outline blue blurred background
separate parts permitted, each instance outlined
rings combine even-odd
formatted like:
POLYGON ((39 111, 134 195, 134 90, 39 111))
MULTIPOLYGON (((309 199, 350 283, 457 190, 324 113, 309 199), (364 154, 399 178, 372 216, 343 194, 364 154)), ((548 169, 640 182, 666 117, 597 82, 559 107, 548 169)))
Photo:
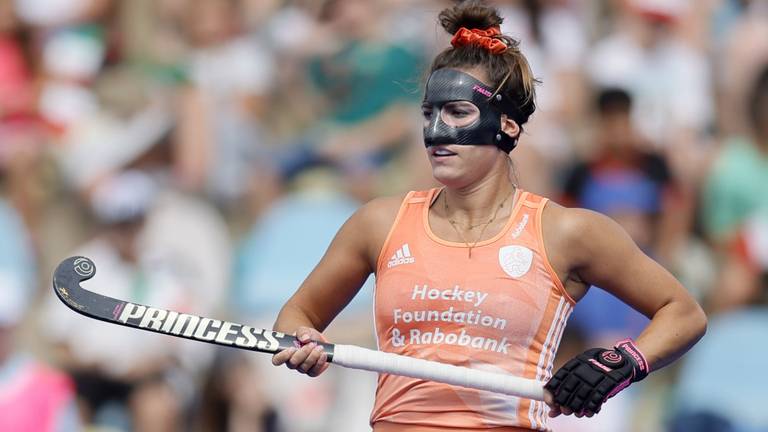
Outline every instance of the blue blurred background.
MULTIPOLYGON (((421 140, 420 100, 425 71, 432 57, 450 41, 435 19, 450 0, 0 0, 0 431, 365 431, 375 389, 375 375, 333 368, 316 380, 271 367, 269 357, 130 330, 78 317, 53 298, 49 277, 58 261, 75 253, 91 256, 99 273, 89 287, 119 298, 267 327, 316 262, 341 224, 363 201, 434 185, 421 140)), ((558 418, 552 425, 558 431, 768 431, 768 343, 768 2, 761 0, 498 0, 505 32, 519 39, 538 79, 538 107, 513 157, 520 186, 565 204, 601 210, 621 223, 643 249, 677 276, 706 309, 711 319, 708 335, 685 358, 617 396, 593 419, 558 418)), ((639 334, 647 320, 595 287, 578 306, 564 337, 556 365, 583 349, 639 334)), ((332 341, 375 347, 372 328, 372 280, 327 332, 332 341)))

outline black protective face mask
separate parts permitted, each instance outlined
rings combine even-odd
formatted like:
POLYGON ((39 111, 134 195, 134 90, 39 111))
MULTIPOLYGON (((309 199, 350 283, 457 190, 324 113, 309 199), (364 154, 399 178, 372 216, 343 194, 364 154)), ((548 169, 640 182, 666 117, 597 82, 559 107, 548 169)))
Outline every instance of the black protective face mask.
POLYGON ((501 130, 501 113, 509 114, 514 111, 514 107, 500 94, 496 94, 484 84, 470 75, 454 69, 443 68, 435 71, 430 75, 426 88, 424 102, 432 107, 432 113, 428 124, 424 128, 424 141, 426 147, 444 144, 473 145, 496 145, 508 154, 516 145, 517 139, 509 136, 501 130), (468 126, 460 127, 453 127, 446 124, 441 118, 440 112, 444 104, 454 101, 466 101, 475 105, 480 113, 478 119, 468 126))

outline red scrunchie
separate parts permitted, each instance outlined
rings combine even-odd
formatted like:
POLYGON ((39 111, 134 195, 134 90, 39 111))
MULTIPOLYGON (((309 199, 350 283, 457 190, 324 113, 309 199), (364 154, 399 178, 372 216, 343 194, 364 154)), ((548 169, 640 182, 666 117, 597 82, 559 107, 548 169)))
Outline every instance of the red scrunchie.
POLYGON ((468 29, 462 26, 454 35, 451 41, 452 47, 458 47, 472 44, 481 46, 493 54, 501 54, 507 49, 507 45, 500 39, 492 37, 501 35, 500 27, 491 27, 485 30, 477 29, 468 29))

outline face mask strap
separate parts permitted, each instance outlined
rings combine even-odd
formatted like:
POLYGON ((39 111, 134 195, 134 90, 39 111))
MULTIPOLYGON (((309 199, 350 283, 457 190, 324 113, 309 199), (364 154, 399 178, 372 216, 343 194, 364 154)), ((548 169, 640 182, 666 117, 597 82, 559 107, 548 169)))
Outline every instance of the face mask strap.
POLYGON ((495 106, 501 113, 508 114, 514 120, 518 122, 519 112, 512 102, 512 100, 506 97, 501 93, 506 83, 512 75, 512 71, 509 70, 495 90, 487 100, 488 105, 495 106))
MULTIPOLYGON (((512 74, 512 70, 509 70, 495 90, 488 99, 489 105, 497 106, 502 113, 506 113, 506 111, 516 112, 516 109, 509 102, 504 100, 504 96, 500 93, 512 74)), ((507 153, 511 152, 517 145, 517 137, 514 138, 507 135, 500 130, 496 136, 496 145, 507 153)), ((516 121, 515 116, 511 118, 516 121)))
POLYGON ((506 83, 511 76, 512 72, 510 69, 504 77, 501 82, 497 87, 496 89, 488 99, 488 103, 493 103, 494 100, 500 101, 501 97, 500 93, 506 83))

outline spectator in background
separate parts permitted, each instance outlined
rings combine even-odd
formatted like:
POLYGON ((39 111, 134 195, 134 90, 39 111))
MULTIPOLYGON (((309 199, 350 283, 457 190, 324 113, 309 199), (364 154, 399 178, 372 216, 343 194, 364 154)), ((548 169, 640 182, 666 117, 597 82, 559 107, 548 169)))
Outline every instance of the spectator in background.
POLYGON ((25 33, 19 24, 12 2, 7 1, 0 3, 0 117, 5 117, 12 114, 29 112, 32 108, 34 94, 31 84, 31 75, 24 50, 25 33))
MULTIPOLYGON (((619 88, 606 88, 598 92, 595 103, 597 117, 594 128, 593 147, 586 160, 573 166, 565 181, 564 200, 567 205, 587 208, 607 214, 617 220, 643 249, 657 254, 671 247, 664 244, 685 235, 678 227, 677 232, 669 232, 673 224, 671 220, 680 209, 670 210, 675 206, 679 207, 680 191, 664 157, 641 135, 632 118, 633 98, 627 91, 619 88)), ((667 258, 670 254, 662 254, 662 258, 667 258)))
MULTIPOLYGON (((387 9, 381 0, 325 0, 320 19, 325 22, 330 40, 322 46, 323 50, 309 62, 307 71, 317 90, 326 95, 327 108, 317 128, 309 137, 316 152, 323 158, 338 163, 353 180, 349 183, 355 186, 354 194, 361 199, 369 199, 376 185, 375 170, 379 169, 396 155, 402 153, 404 143, 410 142, 419 125, 414 121, 416 106, 421 97, 420 86, 422 54, 385 37, 387 29, 370 23, 384 23, 387 9)), ((384 190, 399 189, 390 175, 389 184, 382 184, 384 190)))
POLYGON ((748 134, 728 137, 716 159, 705 185, 703 193, 703 218, 708 236, 717 243, 727 242, 737 231, 746 218, 758 208, 768 207, 768 67, 764 67, 753 85, 747 107, 750 130, 748 134))
POLYGON ((37 230, 42 214, 43 198, 40 188, 41 161, 47 131, 35 110, 35 93, 33 72, 29 63, 28 31, 23 28, 16 15, 13 1, 0 2, 0 166, 4 193, 18 211, 29 229, 34 243, 38 246, 37 230))
POLYGON ((48 367, 20 349, 15 338, 16 330, 25 318, 33 298, 36 279, 34 258, 26 228, 15 210, 5 200, 0 200, 0 255, 0 431, 39 431, 43 432, 66 431, 77 431, 80 427, 72 383, 65 375, 48 367))
POLYGON ((754 83, 765 64, 768 64, 768 2, 757 0, 729 0, 722 5, 722 9, 730 9, 740 8, 740 13, 733 13, 732 25, 721 24, 715 28, 723 32, 722 43, 715 46, 713 62, 714 71, 719 78, 717 83, 720 96, 718 110, 718 128, 726 135, 742 135, 750 133, 751 123, 748 111, 748 102, 754 83))
POLYGON ((717 248, 723 263, 717 290, 713 293, 712 306, 716 311, 737 307, 755 297, 757 280, 755 273, 745 260, 739 258, 746 236, 748 219, 768 210, 768 67, 765 67, 756 80, 748 104, 748 117, 751 127, 749 135, 729 136, 717 157, 705 185, 702 197, 702 216, 707 234, 717 248))
POLYGON ((183 93, 179 131, 180 178, 186 187, 207 192, 214 202, 225 208, 231 207, 244 195, 255 165, 267 156, 262 118, 268 108, 267 97, 275 81, 275 63, 270 51, 254 38, 245 33, 241 3, 230 0, 209 0, 187 8, 186 32, 192 45, 189 67, 190 86, 183 93))
MULTIPOLYGON (((107 28, 97 19, 107 12, 108 1, 93 1, 102 5, 95 17, 89 1, 81 1, 71 9, 71 16, 67 19, 58 20, 44 12, 47 6, 42 2, 35 0, 21 0, 19 4, 19 11, 31 24, 43 26, 36 29, 35 35, 39 40, 39 53, 41 64, 41 81, 38 108, 42 117, 58 132, 63 135, 97 113, 100 108, 92 87, 106 59, 107 45, 107 28)), ((59 7, 65 2, 56 2, 59 7)))
POLYGON ((275 409, 271 405, 268 391, 255 384, 264 379, 273 384, 273 379, 259 375, 261 368, 253 363, 255 356, 241 351, 221 350, 208 375, 201 390, 200 410, 195 418, 193 430, 201 432, 219 431, 234 432, 278 432, 290 429, 280 427, 275 409))
MULTIPOLYGON (((677 199, 680 193, 665 161, 640 134, 633 124, 631 115, 633 98, 623 89, 612 88, 601 90, 596 99, 596 120, 593 153, 572 168, 565 182, 564 205, 590 209, 610 216, 626 230, 642 250, 658 257, 660 252, 673 249, 669 242, 684 239, 686 227, 675 226, 675 219, 679 217, 680 209, 677 199)), ((635 337, 647 322, 647 319, 604 291, 591 289, 575 310, 572 321, 583 327, 593 342, 602 342, 604 338, 613 339, 618 334, 629 334, 635 337), (606 310, 612 310, 611 314, 599 313, 606 310)), ((671 254, 664 254, 665 261, 669 264, 671 254)))
POLYGON ((596 43, 586 65, 587 73, 594 84, 599 87, 618 87, 627 89, 635 101, 632 113, 635 123, 642 126, 639 131, 654 144, 669 151, 670 165, 681 181, 687 184, 697 182, 700 172, 696 169, 704 159, 701 144, 702 135, 712 123, 714 110, 710 74, 705 57, 686 43, 677 33, 679 20, 691 9, 689 0, 629 0, 625 17, 618 22, 614 32, 596 43))

